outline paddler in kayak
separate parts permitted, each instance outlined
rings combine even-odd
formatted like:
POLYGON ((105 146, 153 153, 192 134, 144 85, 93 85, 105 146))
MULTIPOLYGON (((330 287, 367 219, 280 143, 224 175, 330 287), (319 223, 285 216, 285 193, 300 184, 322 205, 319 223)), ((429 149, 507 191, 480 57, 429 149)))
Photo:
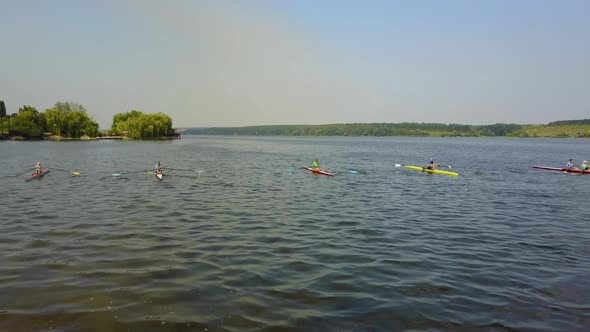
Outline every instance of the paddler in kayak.
POLYGON ((577 170, 577 168, 574 164, 574 160, 572 159, 570 159, 566 165, 566 169, 571 170, 577 170))
POLYGON ((586 165, 587 161, 585 159, 580 166, 581 170, 585 171, 589 169, 587 163, 586 165))
POLYGON ((35 173, 33 174, 38 175, 42 173, 42 166, 40 162, 37 162, 35 168, 35 173))
POLYGON ((315 159, 312 164, 312 168, 316 170, 320 170, 320 167, 318 159, 315 159))
POLYGON ((438 163, 437 165, 433 160, 434 159, 431 159, 426 168, 428 169, 432 169, 433 170, 437 168, 438 167, 438 163))

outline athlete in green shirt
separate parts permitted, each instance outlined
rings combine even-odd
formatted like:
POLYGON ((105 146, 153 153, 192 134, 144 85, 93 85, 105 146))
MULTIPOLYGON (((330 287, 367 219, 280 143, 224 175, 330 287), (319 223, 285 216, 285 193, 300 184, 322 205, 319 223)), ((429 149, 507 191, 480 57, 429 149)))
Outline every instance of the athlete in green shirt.
POLYGON ((314 169, 318 169, 320 168, 318 159, 315 159, 312 164, 312 168, 314 169))

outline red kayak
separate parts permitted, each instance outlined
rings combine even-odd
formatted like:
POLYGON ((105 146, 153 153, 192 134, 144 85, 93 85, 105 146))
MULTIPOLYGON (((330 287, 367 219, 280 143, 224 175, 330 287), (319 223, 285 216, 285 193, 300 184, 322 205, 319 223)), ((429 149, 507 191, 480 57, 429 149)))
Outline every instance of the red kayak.
POLYGON ((590 170, 585 170, 587 171, 577 169, 557 168, 551 167, 537 166, 533 166, 533 168, 538 169, 556 171, 568 173, 588 174, 590 174, 590 170))
POLYGON ((303 168, 314 173, 329 176, 333 176, 333 174, 317 169, 315 169, 308 167, 304 166, 303 168))
POLYGON ((35 179, 43 177, 45 174, 49 173, 49 169, 45 169, 47 170, 44 170, 40 173, 38 174, 34 173, 29 177, 24 180, 27 181, 27 182, 35 179))

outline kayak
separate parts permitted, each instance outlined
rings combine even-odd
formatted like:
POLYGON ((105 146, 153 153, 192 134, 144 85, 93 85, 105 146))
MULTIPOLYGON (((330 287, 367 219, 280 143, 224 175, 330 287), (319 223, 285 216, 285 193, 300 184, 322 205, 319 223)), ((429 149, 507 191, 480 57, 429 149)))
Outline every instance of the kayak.
POLYGON ((590 174, 590 170, 586 170, 586 171, 578 169, 557 168, 553 167, 537 166, 533 166, 532 168, 544 170, 558 171, 560 172, 569 173, 586 174, 590 174))
POLYGON ((319 174, 328 176, 332 176, 334 175, 328 172, 317 169, 309 168, 311 167, 304 166, 303 168, 316 174, 319 174))
POLYGON ((427 172, 435 174, 442 174, 452 176, 457 176, 460 174, 459 173, 441 170, 439 169, 429 169, 425 167, 419 166, 404 166, 409 169, 427 172))
POLYGON ((163 178, 163 173, 156 173, 156 177, 160 180, 164 179, 163 178))
POLYGON ((49 169, 45 169, 47 170, 42 170, 42 172, 38 174, 34 173, 29 177, 25 179, 26 182, 31 181, 31 180, 43 177, 45 174, 49 173, 49 169))

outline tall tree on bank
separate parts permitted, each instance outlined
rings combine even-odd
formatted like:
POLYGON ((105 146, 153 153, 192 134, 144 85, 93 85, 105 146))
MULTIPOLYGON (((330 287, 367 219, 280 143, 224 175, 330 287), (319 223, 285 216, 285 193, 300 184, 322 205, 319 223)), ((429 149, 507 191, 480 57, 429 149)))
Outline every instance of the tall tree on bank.
POLYGON ((83 136, 94 137, 98 136, 98 124, 89 117, 85 108, 79 104, 71 102, 57 102, 54 107, 45 111, 46 123, 46 129, 56 136, 79 138, 83 136))
POLYGON ((136 110, 129 111, 131 112, 116 114, 113 118, 113 123, 110 131, 114 134, 123 134, 132 139, 140 139, 166 137, 172 133, 172 119, 167 115, 163 113, 149 114, 145 114, 136 110))
POLYGON ((3 136, 4 129, 3 124, 3 118, 6 117, 6 109, 5 104, 3 100, 0 100, 0 136, 3 136))
POLYGON ((39 113, 35 108, 27 105, 21 107, 18 112, 14 118, 12 125, 12 130, 15 135, 24 137, 35 138, 42 138, 44 133, 45 122, 45 116, 43 113, 39 113))

